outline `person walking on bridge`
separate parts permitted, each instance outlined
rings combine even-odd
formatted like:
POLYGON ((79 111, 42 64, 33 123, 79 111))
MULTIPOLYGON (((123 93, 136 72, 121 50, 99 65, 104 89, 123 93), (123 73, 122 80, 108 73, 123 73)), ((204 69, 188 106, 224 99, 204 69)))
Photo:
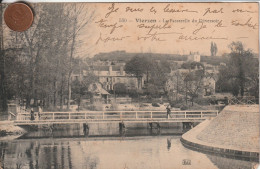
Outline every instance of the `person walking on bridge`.
POLYGON ((170 104, 166 107, 167 113, 167 117, 166 118, 168 119, 170 115, 171 118, 170 112, 171 114, 171 108, 170 104))

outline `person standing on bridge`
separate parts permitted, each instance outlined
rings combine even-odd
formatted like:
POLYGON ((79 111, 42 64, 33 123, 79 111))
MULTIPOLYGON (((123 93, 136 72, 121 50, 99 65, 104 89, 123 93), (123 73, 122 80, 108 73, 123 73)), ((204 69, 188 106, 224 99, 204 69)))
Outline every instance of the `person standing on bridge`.
POLYGON ((31 120, 35 120, 34 113, 34 111, 32 107, 30 113, 31 116, 31 120))
POLYGON ((171 114, 171 108, 170 104, 166 107, 167 113, 167 117, 166 118, 168 119, 170 115, 171 118, 170 112, 171 114))
POLYGON ((38 120, 40 120, 41 115, 42 111, 41 106, 38 106, 38 120))

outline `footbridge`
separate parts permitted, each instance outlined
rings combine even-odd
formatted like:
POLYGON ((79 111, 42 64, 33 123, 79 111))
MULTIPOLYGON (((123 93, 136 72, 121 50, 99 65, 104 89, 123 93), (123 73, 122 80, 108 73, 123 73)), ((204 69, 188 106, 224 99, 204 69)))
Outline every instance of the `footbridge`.
POLYGON ((34 120, 31 119, 31 114, 27 112, 17 114, 13 123, 18 126, 34 125, 49 124, 47 125, 58 124, 68 124, 77 123, 81 124, 82 123, 86 124, 91 123, 151 123, 162 123, 169 122, 167 123, 180 122, 200 122, 206 119, 212 118, 217 116, 219 112, 216 110, 194 110, 190 111, 172 111, 168 117, 166 111, 97 111, 63 112, 42 112, 39 116, 38 113, 34 113, 34 120))

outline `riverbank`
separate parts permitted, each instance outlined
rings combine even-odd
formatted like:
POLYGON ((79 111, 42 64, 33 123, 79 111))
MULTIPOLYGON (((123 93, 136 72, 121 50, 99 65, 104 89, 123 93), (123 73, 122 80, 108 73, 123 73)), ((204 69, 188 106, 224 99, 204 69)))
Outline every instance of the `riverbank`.
POLYGON ((200 124, 183 135, 181 139, 183 145, 189 148, 210 153, 219 154, 226 156, 232 157, 236 157, 241 158, 247 160, 258 161, 259 159, 259 109, 259 105, 241 106, 236 105, 225 107, 221 113, 215 118, 211 120, 206 120, 200 124))
POLYGON ((15 126, 13 121, 0 121, 0 134, 1 140, 3 137, 7 138, 8 136, 8 139, 13 139, 17 137, 15 136, 19 136, 27 132, 23 129, 17 126, 15 126))

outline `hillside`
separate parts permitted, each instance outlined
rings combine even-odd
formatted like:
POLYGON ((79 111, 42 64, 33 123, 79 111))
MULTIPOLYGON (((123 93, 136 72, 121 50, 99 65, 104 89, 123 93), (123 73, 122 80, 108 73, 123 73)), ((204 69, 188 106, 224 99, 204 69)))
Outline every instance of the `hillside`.
POLYGON ((93 58, 93 60, 110 61, 123 61, 125 62, 129 60, 133 57, 135 56, 139 56, 148 57, 152 59, 160 59, 164 60, 164 59, 168 60, 183 61, 187 60, 187 56, 185 55, 171 54, 153 53, 128 53, 124 51, 114 51, 112 52, 106 53, 102 53, 96 54, 93 58))

